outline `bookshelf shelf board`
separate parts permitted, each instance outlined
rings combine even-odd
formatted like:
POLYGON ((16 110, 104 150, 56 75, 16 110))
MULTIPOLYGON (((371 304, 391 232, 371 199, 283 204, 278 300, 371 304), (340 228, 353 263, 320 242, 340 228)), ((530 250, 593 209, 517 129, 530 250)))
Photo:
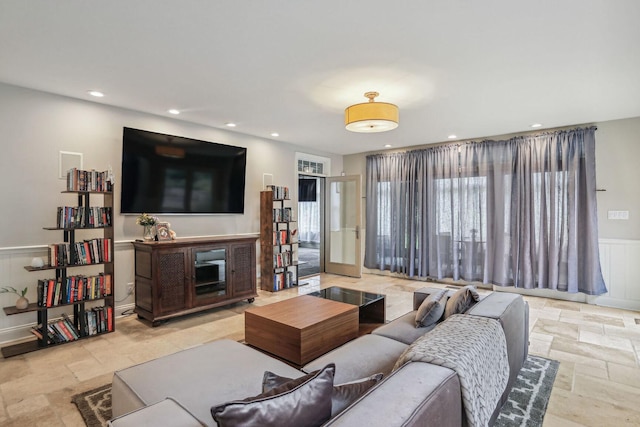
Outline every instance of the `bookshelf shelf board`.
POLYGON ((14 306, 3 307, 3 310, 6 315, 12 315, 31 312, 40 311, 44 311, 55 308, 72 306, 78 304, 86 303, 108 299, 112 297, 112 295, 108 295, 100 298, 87 299, 70 303, 66 303, 54 305, 49 307, 43 306, 38 306, 37 303, 30 303, 26 309, 18 309, 14 306))
POLYGON ((4 358, 11 357, 27 353, 39 350, 46 347, 40 345, 37 339, 36 339, 0 348, 4 358))
POLYGON ((61 191, 61 193, 66 194, 113 194, 113 191, 90 191, 64 190, 66 191, 61 191))
POLYGON ((279 267, 275 266, 272 268, 276 269, 279 269, 291 266, 296 266, 300 264, 300 262, 298 261, 292 261, 292 262, 285 266, 281 266, 279 267))
POLYGON ((40 308, 43 308, 37 305, 37 303, 30 303, 26 309, 18 309, 14 306, 4 307, 3 310, 6 315, 12 315, 36 311, 40 308))
POLYGON ((112 228, 112 226, 96 226, 92 227, 69 227, 65 228, 57 227, 43 227, 44 230, 55 231, 68 231, 85 230, 106 229, 112 228))
POLYGON ((69 341, 57 343, 50 343, 46 345, 41 345, 38 339, 31 340, 3 347, 0 350, 4 358, 6 358, 24 354, 44 349, 75 342, 82 340, 91 338, 102 335, 114 332, 112 331, 105 332, 102 332, 98 334, 83 336, 77 339, 69 341))
POLYGON ((24 266, 24 269, 30 272, 45 270, 60 270, 69 268, 82 267, 98 265, 106 265, 114 263, 110 261, 108 262, 104 262, 84 264, 69 264, 61 266, 55 266, 47 265, 40 267, 24 266))

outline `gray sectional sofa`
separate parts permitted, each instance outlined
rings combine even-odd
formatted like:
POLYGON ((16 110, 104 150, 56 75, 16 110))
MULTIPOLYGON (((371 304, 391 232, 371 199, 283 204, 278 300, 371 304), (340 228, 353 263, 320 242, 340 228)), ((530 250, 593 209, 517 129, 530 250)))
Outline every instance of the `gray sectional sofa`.
MULTIPOLYGON (((262 380, 266 370, 283 377, 296 378, 320 369, 331 363, 335 364, 334 384, 343 384, 363 379, 377 373, 383 373, 385 377, 343 411, 331 417, 324 426, 464 426, 472 424, 465 413, 460 377, 453 369, 432 363, 412 362, 393 368, 399 358, 429 330, 438 328, 439 324, 424 328, 415 328, 416 311, 427 297, 439 289, 423 288, 414 293, 414 310, 401 317, 326 354, 304 366, 300 370, 248 346, 229 340, 219 340, 115 372, 113 377, 112 400, 113 418, 109 424, 114 427, 154 425, 173 426, 217 426, 211 414, 211 407, 226 402, 244 399, 262 393, 262 380)), ((508 362, 508 380, 499 400, 492 411, 489 425, 494 422, 527 355, 528 343, 528 306, 519 295, 497 292, 493 292, 474 304, 465 314, 497 320, 505 333, 508 362)))

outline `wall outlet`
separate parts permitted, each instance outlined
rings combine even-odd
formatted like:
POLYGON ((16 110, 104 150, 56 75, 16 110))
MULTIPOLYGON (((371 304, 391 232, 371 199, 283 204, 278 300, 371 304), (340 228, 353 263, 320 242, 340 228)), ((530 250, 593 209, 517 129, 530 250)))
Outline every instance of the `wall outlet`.
POLYGON ((133 293, 134 289, 134 283, 128 283, 127 286, 127 295, 131 295, 133 293))

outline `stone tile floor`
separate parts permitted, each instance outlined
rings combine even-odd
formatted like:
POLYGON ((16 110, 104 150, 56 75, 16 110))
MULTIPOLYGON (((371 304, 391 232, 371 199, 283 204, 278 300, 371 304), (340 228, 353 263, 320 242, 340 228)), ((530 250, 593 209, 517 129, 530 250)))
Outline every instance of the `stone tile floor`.
MULTIPOLYGON (((244 311, 250 304, 243 302, 195 315, 173 320, 154 328, 134 315, 117 319, 115 333, 3 360, 0 364, 0 426, 85 426, 76 408, 69 400, 72 395, 111 382, 112 373, 116 370, 224 337, 239 340, 244 339, 244 311)), ((561 361, 544 422, 544 427, 569 426, 640 426, 640 326, 636 322, 640 313, 584 304, 533 297, 525 297, 530 306, 530 353, 561 361)), ((359 279, 324 274, 305 279, 308 285, 275 293, 261 292, 254 305, 263 305, 330 286, 341 286, 385 294, 388 321, 412 310, 412 291, 425 286, 442 287, 446 285, 367 274, 359 279)))

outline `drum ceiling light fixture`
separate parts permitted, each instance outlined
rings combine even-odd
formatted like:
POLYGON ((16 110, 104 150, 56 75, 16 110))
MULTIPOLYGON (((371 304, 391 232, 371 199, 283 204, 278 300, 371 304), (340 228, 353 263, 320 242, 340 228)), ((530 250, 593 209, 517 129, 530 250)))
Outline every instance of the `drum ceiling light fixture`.
POLYGON ((370 100, 368 102, 357 104, 350 106, 345 109, 345 125, 347 130, 355 132, 367 133, 382 132, 393 130, 398 127, 399 114, 397 106, 393 104, 373 101, 380 94, 377 92, 367 92, 363 95, 370 100))

